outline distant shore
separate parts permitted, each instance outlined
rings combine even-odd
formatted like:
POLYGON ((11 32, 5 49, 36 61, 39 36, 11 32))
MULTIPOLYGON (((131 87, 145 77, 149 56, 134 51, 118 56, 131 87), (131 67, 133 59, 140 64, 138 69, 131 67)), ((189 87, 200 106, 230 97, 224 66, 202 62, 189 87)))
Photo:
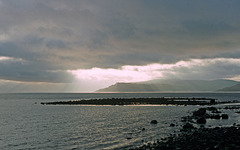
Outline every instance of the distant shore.
POLYGON ((163 97, 159 98, 118 98, 98 99, 83 100, 71 101, 67 101, 47 102, 41 102, 41 104, 46 105, 213 105, 227 103, 232 103, 229 101, 225 102, 221 102, 215 100, 217 99, 205 98, 200 98, 176 97, 170 97, 172 98, 166 97, 163 97))

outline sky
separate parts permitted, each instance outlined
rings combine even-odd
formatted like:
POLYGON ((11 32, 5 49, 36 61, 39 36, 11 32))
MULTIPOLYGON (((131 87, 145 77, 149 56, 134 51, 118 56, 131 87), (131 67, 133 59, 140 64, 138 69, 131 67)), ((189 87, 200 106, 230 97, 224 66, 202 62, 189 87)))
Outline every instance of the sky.
POLYGON ((76 0, 0 0, 0 92, 92 92, 100 88, 104 88, 117 82, 137 82, 158 79, 201 79, 205 80, 224 79, 240 80, 240 0, 203 0, 199 1, 187 0, 76 0))

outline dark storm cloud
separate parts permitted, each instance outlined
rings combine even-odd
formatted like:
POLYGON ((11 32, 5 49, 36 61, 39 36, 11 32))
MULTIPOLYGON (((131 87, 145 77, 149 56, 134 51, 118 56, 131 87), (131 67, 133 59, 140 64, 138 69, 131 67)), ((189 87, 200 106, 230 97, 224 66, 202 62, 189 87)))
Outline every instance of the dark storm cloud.
POLYGON ((46 47, 50 49, 55 49, 53 48, 60 49, 66 49, 67 48, 64 42, 60 40, 50 40, 46 42, 46 47))
POLYGON ((232 58, 236 58, 240 57, 239 49, 240 47, 240 12, 239 8, 240 4, 238 0, 227 1, 215 0, 209 1, 205 0, 199 1, 185 0, 181 1, 149 0, 100 0, 87 1, 71 0, 66 1, 60 0, 0 0, 0 56, 12 57, 18 59, 28 62, 27 64, 10 63, 0 64, 1 69, 0 76, 3 79, 27 81, 52 82, 64 82, 70 78, 66 70, 83 69, 81 68, 89 69, 94 67, 107 68, 119 68, 124 65, 145 65, 153 63, 175 63, 181 60, 188 60, 192 58, 216 58, 221 57, 232 58))
POLYGON ((22 81, 29 82, 41 82, 60 83, 68 83, 73 81, 73 75, 65 71, 57 70, 47 70, 47 67, 34 63, 22 60, 18 60, 13 58, 9 60, 0 61, 0 67, 1 69, 0 74, 0 78, 6 80, 22 81))

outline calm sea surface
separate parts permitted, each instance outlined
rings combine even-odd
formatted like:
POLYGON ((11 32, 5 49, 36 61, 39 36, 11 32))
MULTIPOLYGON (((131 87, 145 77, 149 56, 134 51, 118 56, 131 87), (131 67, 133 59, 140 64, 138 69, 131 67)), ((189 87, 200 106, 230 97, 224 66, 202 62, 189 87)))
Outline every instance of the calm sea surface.
MULTIPOLYGON (((104 94, 91 93, 69 94, 61 94, 57 93, 47 94, 0 94, 0 150, 12 150, 41 149, 45 150, 60 149, 66 150, 83 149, 128 149, 135 146, 141 145, 146 142, 152 141, 169 136, 169 134, 177 133, 181 125, 181 116, 185 116, 200 106, 66 106, 59 106, 41 105, 40 102, 49 101, 64 101, 86 99, 96 98, 139 97, 200 97, 215 98, 219 100, 240 100, 240 93, 120 93, 114 94, 110 93, 104 94), (156 119, 160 123, 151 126, 150 121, 156 119), (170 127, 171 122, 177 124, 177 127, 170 127), (143 127, 146 130, 142 131, 143 127)), ((239 122, 239 117, 234 116, 227 121, 221 121, 221 124, 226 125, 239 122)), ((213 124, 218 124, 213 121, 208 121, 213 124)))

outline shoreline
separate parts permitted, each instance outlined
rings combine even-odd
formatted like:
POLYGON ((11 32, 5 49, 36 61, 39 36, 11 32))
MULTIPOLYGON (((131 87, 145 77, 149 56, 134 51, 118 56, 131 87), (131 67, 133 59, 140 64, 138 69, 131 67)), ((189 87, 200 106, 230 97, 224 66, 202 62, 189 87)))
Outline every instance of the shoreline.
POLYGON ((240 134, 240 125, 236 125, 238 126, 225 127, 205 128, 203 128, 193 129, 189 131, 181 132, 180 135, 176 136, 172 136, 168 137, 165 141, 158 141, 153 143, 149 143, 138 147, 129 149, 130 150, 144 150, 148 149, 150 150, 155 149, 182 150, 196 150, 205 149, 224 150, 228 149, 235 150, 240 149, 240 140, 239 142, 240 134))
MULTIPOLYGON (((233 123, 232 125, 228 126, 207 127, 205 127, 207 122, 206 120, 210 118, 218 120, 222 119, 226 120, 229 119, 227 114, 221 112, 222 109, 229 110, 229 109, 235 113, 238 113, 240 116, 240 105, 236 106, 226 106, 222 108, 210 107, 202 107, 195 111, 193 111, 191 116, 183 116, 182 121, 184 124, 180 130, 178 134, 173 134, 168 137, 164 139, 158 140, 155 142, 147 142, 149 143, 133 148, 128 149, 131 150, 144 150, 148 149, 151 150, 160 149, 177 150, 175 149, 182 150, 196 150, 205 149, 222 150, 231 149, 235 150, 240 149, 240 124, 233 123), (196 124, 201 127, 195 127, 196 124)), ((174 126, 176 125, 172 124, 174 128, 174 126)))

